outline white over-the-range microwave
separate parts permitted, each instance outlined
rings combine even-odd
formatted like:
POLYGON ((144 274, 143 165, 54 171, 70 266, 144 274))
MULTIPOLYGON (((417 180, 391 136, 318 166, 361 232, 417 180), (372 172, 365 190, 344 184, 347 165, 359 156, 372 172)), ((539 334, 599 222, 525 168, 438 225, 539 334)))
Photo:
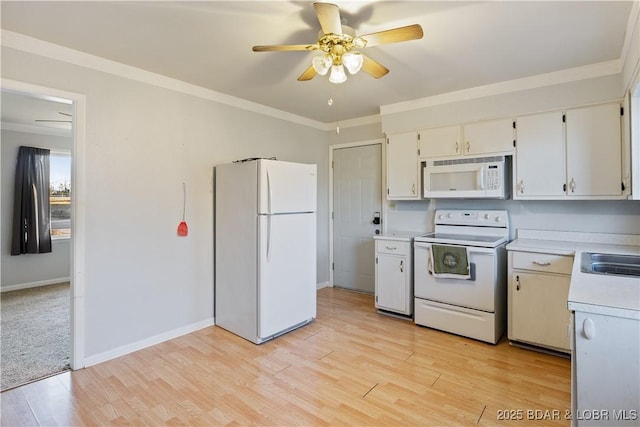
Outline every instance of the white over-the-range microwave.
POLYGON ((423 192, 423 198, 461 198, 484 199, 508 199, 510 196, 511 156, 493 156, 489 157, 465 158, 446 160, 427 160, 422 162, 423 192))

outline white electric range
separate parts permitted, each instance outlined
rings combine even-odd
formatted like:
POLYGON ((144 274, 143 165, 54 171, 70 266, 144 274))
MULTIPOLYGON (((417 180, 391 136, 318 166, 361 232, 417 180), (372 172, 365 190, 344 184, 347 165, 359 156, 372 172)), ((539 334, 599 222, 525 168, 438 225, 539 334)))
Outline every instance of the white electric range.
POLYGON ((437 210, 435 214, 434 232, 414 238, 414 318, 416 324, 449 332, 494 344, 498 342, 505 330, 506 320, 506 302, 507 260, 505 247, 509 240, 509 224, 507 210, 437 210), (443 262, 447 265, 455 265, 459 262, 467 265, 463 275, 449 274, 439 274, 437 265, 443 262), (433 259, 435 254, 443 259, 433 259))

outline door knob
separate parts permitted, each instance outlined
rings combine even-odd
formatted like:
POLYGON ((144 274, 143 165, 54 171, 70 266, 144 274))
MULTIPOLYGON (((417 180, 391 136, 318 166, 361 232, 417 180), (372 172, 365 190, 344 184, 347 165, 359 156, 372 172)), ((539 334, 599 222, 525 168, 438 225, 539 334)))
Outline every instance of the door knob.
POLYGON ((374 212, 373 219, 372 223, 376 225, 379 225, 381 223, 380 212, 374 212))

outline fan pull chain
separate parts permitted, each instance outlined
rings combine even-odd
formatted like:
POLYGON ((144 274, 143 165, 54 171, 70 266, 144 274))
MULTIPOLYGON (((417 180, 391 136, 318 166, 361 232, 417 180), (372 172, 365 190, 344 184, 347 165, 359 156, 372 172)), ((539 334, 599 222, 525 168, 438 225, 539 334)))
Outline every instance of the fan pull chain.
MULTIPOLYGON (((338 89, 335 85, 330 87, 330 95, 327 102, 330 107, 333 107, 334 103, 333 94, 334 96, 334 90, 336 93, 338 89)), ((338 116, 337 105, 334 109, 336 121, 336 133, 338 134, 340 133, 340 129, 338 120, 338 116)))

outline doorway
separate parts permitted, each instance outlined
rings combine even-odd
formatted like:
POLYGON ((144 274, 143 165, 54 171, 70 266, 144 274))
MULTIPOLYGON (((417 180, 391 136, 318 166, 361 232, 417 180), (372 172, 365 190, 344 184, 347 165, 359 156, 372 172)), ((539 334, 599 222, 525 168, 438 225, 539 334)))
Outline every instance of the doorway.
POLYGON ((366 142, 331 147, 332 167, 331 203, 332 217, 332 284, 337 287, 372 294, 375 290, 375 261, 373 236, 382 232, 382 141, 368 141, 366 142))
POLYGON ((72 117, 72 128, 69 134, 71 139, 70 154, 73 160, 71 164, 71 186, 73 193, 71 200, 71 220, 69 226, 71 230, 71 236, 69 240, 70 253, 69 258, 69 276, 70 289, 68 297, 70 310, 70 346, 69 350, 70 368, 74 370, 84 368, 84 258, 85 216, 83 203, 85 191, 85 182, 83 169, 85 148, 85 122, 86 100, 84 95, 7 79, 3 79, 0 88, 2 94, 17 94, 36 99, 67 103, 72 106, 70 116, 62 114, 60 119, 72 117))

